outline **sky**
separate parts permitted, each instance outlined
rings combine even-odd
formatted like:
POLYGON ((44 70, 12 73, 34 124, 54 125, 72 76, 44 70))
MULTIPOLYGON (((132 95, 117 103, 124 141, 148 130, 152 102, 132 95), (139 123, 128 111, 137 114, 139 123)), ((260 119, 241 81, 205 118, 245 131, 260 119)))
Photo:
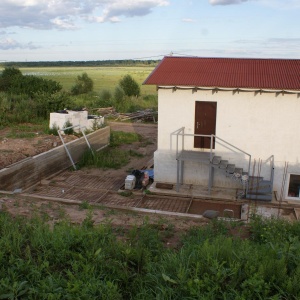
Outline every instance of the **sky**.
POLYGON ((208 57, 269 58, 283 58, 300 59, 300 0, 0 0, 0 62, 11 61, 78 61, 101 60, 142 59, 160 59, 166 55, 178 55, 208 57))

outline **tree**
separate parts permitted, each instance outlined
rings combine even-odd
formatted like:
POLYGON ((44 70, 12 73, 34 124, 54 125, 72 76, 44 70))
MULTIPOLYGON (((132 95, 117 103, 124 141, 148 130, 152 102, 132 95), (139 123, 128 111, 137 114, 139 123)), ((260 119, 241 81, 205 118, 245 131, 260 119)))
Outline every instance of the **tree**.
POLYGON ((13 67, 6 67, 3 71, 0 77, 0 91, 4 91, 6 92, 10 90, 13 82, 18 79, 23 77, 23 76, 20 70, 13 67))
POLYGON ((127 75, 119 81, 119 84, 122 89, 123 90, 125 95, 130 97, 131 96, 140 96, 140 88, 138 84, 130 75, 127 75))
POLYGON ((88 73, 84 73, 80 76, 79 74, 78 76, 75 84, 71 89, 71 93, 74 95, 84 94, 93 91, 93 80, 86 74, 88 73))

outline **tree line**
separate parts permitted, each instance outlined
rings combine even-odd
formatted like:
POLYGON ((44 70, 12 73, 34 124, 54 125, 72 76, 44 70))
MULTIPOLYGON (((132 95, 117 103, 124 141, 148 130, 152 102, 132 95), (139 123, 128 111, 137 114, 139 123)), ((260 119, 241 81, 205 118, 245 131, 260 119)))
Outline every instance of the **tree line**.
POLYGON ((0 63, 0 66, 5 67, 13 67, 17 68, 32 67, 86 67, 109 66, 118 66, 116 65, 125 66, 154 66, 158 64, 161 60, 97 60, 93 61, 47 61, 25 62, 4 62, 0 63))

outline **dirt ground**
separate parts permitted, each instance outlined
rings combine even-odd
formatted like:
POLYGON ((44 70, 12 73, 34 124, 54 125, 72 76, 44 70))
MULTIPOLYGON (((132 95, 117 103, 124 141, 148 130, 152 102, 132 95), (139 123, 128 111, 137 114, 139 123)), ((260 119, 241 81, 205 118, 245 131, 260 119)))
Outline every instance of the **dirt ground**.
MULTIPOLYGON (((38 132, 35 133, 36 137, 32 138, 7 138, 8 129, 0 130, 0 169, 10 165, 28 157, 32 157, 33 156, 44 152, 56 147, 62 144, 62 142, 59 137, 60 136, 42 134, 38 132)), ((63 141, 68 142, 78 138, 72 135, 66 135, 63 141)))
MULTIPOLYGON (((0 198, 1 211, 6 211, 15 217, 18 216, 31 217, 38 215, 51 225, 63 219, 68 219, 73 223, 80 224, 87 218, 92 218, 94 224, 107 223, 116 228, 121 227, 126 230, 134 226, 138 226, 146 222, 157 228, 164 234, 166 247, 177 247, 181 234, 192 227, 205 224, 209 221, 205 219, 193 219, 174 216, 154 214, 146 214, 133 211, 119 210, 109 208, 100 205, 94 206, 90 203, 84 202, 81 204, 67 204, 50 200, 40 199, 28 196, 26 197, 21 194, 7 195, 3 194, 0 198)), ((120 169, 116 170, 84 169, 75 172, 87 175, 98 175, 110 177, 115 176, 119 176, 123 182, 129 170, 145 167, 150 167, 153 163, 153 154, 157 146, 157 124, 121 123, 113 122, 109 124, 114 131, 135 132, 143 136, 144 140, 133 144, 124 146, 124 149, 132 149, 144 155, 141 157, 133 157, 128 165, 120 169)), ((46 151, 61 144, 59 137, 53 136, 37 135, 37 137, 28 139, 10 139, 1 137, 0 151, 1 155, 0 168, 2 168, 21 159, 46 151)), ((74 136, 66 136, 66 142, 77 137, 74 136)), ((117 193, 114 197, 118 197, 117 193)))

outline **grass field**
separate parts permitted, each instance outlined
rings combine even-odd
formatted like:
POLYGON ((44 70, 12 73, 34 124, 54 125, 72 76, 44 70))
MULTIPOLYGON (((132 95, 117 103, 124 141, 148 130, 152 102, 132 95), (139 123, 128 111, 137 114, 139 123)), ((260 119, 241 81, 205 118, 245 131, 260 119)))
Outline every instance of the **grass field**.
POLYGON ((155 67, 151 66, 144 66, 122 67, 106 66, 108 67, 52 67, 20 68, 20 71, 25 75, 33 75, 48 79, 54 80, 61 83, 65 90, 70 90, 75 83, 75 81, 78 75, 82 75, 85 71, 92 80, 93 80, 94 84, 94 90, 96 93, 101 91, 105 89, 109 90, 113 92, 119 81, 122 77, 128 74, 132 76, 141 86, 141 91, 142 95, 152 94, 156 94, 156 86, 148 86, 142 85, 143 82, 155 67))

